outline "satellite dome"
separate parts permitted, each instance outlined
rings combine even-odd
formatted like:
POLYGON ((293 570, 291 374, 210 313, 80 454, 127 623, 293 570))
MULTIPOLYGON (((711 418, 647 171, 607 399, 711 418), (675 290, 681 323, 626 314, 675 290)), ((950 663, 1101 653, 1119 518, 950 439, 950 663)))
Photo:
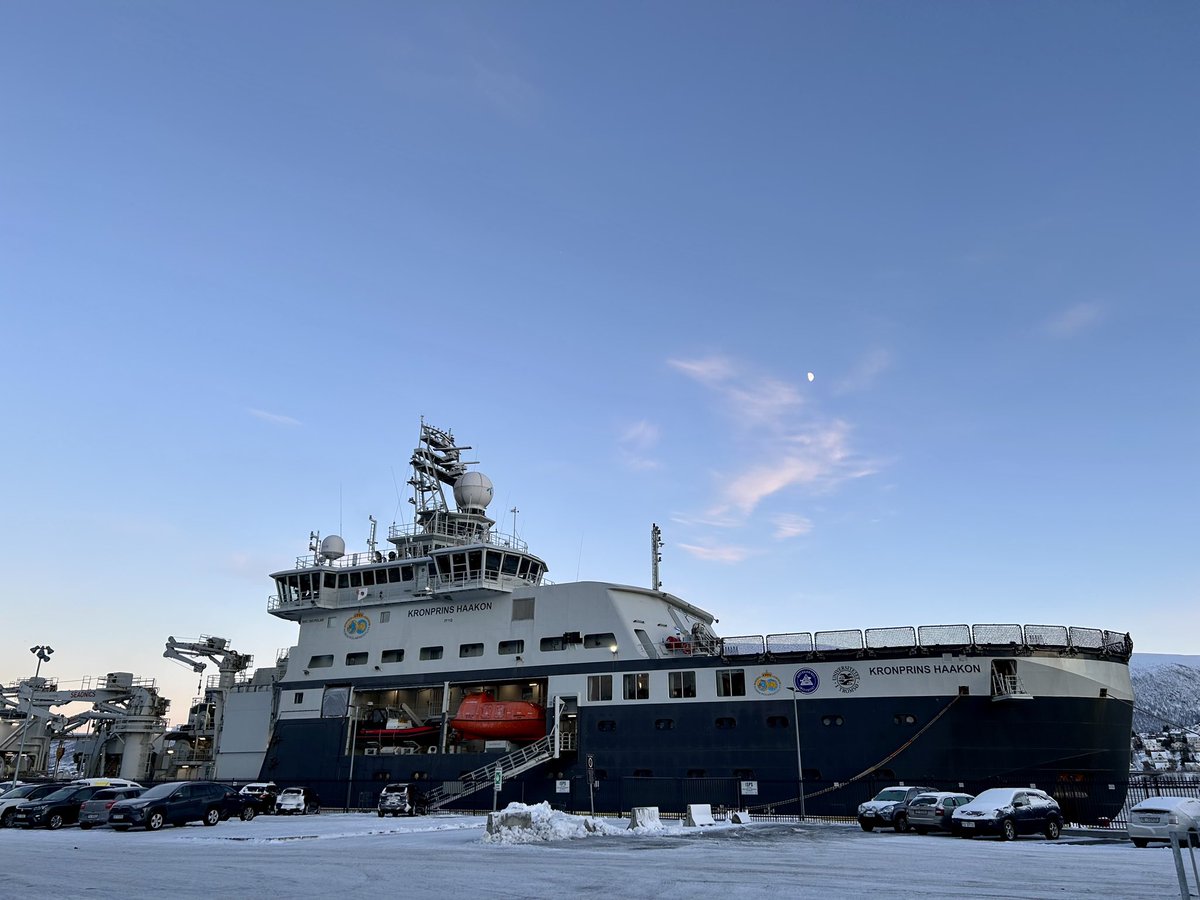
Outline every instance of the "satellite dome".
POLYGON ((455 500, 460 510, 467 512, 481 512, 485 510, 493 498, 494 491, 492 482, 487 476, 479 472, 467 472, 456 481, 454 487, 455 500))
POLYGON ((320 555, 327 560, 335 560, 345 555, 345 543, 342 537, 335 535, 329 535, 322 540, 320 547, 320 555))

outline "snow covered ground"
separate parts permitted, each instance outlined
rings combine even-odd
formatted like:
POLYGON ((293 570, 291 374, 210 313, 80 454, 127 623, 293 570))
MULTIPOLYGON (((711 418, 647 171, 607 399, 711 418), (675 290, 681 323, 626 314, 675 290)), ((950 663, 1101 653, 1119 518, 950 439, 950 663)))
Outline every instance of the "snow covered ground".
POLYGON ((1127 842, 1066 834, 1057 843, 1025 836, 1010 844, 994 839, 963 840, 947 836, 862 832, 856 825, 751 823, 694 829, 669 821, 659 830, 628 831, 624 820, 602 819, 595 834, 585 829, 582 819, 533 808, 537 834, 486 836, 484 817, 441 815, 413 819, 325 813, 306 817, 260 817, 249 823, 230 821, 211 828, 195 825, 149 832, 0 830, 0 862, 5 896, 166 897, 177 898, 230 896, 307 898, 399 896, 409 898, 482 897, 504 899, 538 897, 693 898, 886 897, 1031 898, 1175 898, 1180 892, 1170 849, 1135 849, 1127 842))

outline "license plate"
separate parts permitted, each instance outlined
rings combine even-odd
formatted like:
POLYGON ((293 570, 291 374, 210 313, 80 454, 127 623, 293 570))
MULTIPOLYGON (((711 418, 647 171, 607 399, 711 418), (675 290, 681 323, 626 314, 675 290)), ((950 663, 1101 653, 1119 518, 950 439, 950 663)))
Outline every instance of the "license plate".
POLYGON ((961 827, 966 828, 974 828, 976 823, 968 821, 961 822, 961 827))
POLYGON ((1158 824, 1158 818, 1154 816, 1140 816, 1138 819, 1139 822, 1145 824, 1158 824))
POLYGON ((876 812, 872 810, 869 810, 864 813, 864 818, 872 818, 876 816, 876 812))
POLYGON ((125 819, 125 815, 120 813, 110 815, 110 820, 117 821, 125 819))

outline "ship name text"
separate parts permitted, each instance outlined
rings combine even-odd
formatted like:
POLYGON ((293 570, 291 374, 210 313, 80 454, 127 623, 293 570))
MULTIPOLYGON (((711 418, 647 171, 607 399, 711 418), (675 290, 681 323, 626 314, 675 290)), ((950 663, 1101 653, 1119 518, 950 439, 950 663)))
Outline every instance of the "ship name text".
POLYGON ((408 611, 408 618, 441 615, 451 615, 457 613, 461 613, 492 610, 493 606, 492 601, 478 601, 478 602, 416 608, 408 611))
POLYGON ((980 674, 983 668, 977 663, 962 663, 950 664, 939 663, 931 664, 880 665, 868 667, 868 674, 880 676, 913 675, 944 674, 980 674))

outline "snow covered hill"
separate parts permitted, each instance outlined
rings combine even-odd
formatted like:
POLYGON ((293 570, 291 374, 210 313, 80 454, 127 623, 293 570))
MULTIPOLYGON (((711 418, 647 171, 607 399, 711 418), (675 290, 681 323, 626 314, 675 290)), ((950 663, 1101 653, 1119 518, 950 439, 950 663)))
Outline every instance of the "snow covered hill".
POLYGON ((1130 661, 1132 683, 1135 697, 1134 730, 1139 733, 1159 731, 1166 725, 1194 726, 1200 722, 1200 656, 1134 653, 1130 661))

